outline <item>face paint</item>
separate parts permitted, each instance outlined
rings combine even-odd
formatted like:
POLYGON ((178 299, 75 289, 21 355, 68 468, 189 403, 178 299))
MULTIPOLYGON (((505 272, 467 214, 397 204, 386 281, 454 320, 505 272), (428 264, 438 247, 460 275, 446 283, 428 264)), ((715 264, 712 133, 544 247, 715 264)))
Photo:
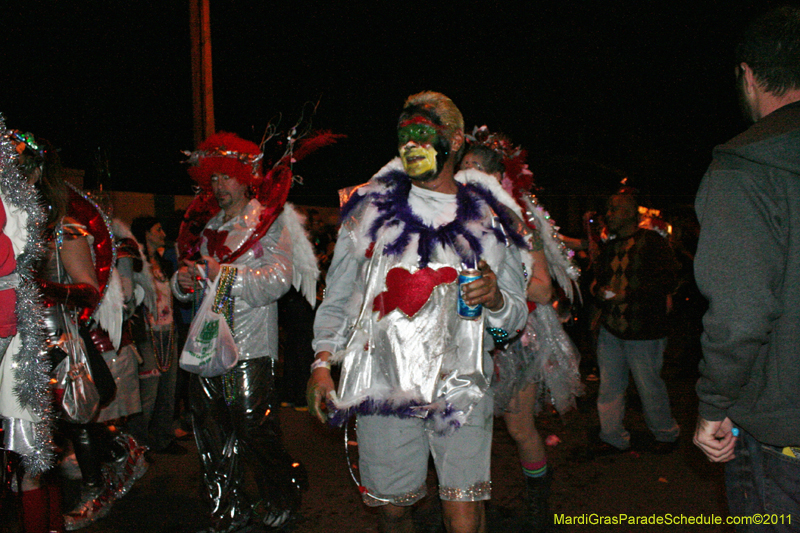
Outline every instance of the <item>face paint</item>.
POLYGON ((411 142, 400 148, 400 155, 405 171, 411 178, 420 177, 425 174, 430 173, 436 174, 437 170, 436 156, 437 154, 436 150, 430 145, 422 147, 411 142))
POLYGON ((439 152, 434 148, 434 144, 438 144, 439 136, 436 126, 426 118, 417 115, 400 123, 398 130, 399 153, 406 173, 413 179, 426 181, 436 176, 439 170, 438 159, 439 152))
POLYGON ((433 144, 438 133, 434 125, 426 119, 417 116, 407 121, 402 122, 398 128, 398 139, 401 146, 406 144, 410 141, 414 141, 420 144, 433 144))

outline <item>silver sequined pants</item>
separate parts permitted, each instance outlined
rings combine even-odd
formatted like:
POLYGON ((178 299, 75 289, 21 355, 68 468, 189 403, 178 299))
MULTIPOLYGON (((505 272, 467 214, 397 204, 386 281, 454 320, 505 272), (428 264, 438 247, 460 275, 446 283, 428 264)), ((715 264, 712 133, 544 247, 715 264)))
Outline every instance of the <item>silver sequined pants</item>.
POLYGON ((195 436, 201 460, 207 493, 212 505, 211 516, 214 530, 221 532, 233 531, 247 523, 253 512, 268 512, 272 510, 298 510, 300 503, 300 493, 307 482, 304 468, 293 460, 283 447, 276 401, 274 362, 270 357, 240 361, 228 374, 213 378, 196 377, 190 384, 190 398, 195 436), (245 470, 251 471, 259 492, 257 501, 252 501, 245 492, 245 470))

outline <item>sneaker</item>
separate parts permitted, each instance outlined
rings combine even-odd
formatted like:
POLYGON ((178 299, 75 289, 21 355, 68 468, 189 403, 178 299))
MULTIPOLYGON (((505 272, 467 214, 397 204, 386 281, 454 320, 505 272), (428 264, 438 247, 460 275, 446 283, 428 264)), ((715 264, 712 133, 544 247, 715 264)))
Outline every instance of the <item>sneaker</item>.
POLYGON ((272 503, 265 503, 262 501, 255 505, 253 510, 255 514, 254 518, 259 518, 261 522, 267 529, 267 531, 282 531, 297 518, 296 513, 290 509, 284 508, 272 503))
POLYGON ((294 520, 295 516, 290 510, 286 509, 282 510, 274 509, 267 514, 263 518, 262 524, 267 527, 269 531, 278 531, 287 526, 290 522, 294 520))
POLYGON ((79 503, 70 511, 64 515, 65 531, 74 531, 87 526, 108 515, 109 514, 114 500, 113 494, 107 484, 99 487, 84 487, 81 492, 81 497, 79 503))
POLYGON ((120 434, 115 438, 122 446, 125 451, 124 455, 108 465, 108 477, 110 486, 116 500, 126 494, 137 480, 141 478, 146 472, 149 466, 145 458, 146 447, 139 445, 132 436, 125 434, 120 434))
POLYGON ((603 441, 600 441, 589 446, 587 452, 587 456, 590 458, 605 457, 625 453, 631 450, 628 448, 619 448, 603 441))

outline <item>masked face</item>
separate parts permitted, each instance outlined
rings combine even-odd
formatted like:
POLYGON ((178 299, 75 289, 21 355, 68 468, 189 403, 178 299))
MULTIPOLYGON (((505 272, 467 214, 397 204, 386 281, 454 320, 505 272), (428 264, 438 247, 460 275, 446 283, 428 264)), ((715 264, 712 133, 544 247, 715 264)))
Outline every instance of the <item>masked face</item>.
POLYGON ((442 159, 447 156, 447 141, 440 136, 436 126, 428 119, 419 115, 415 115, 401 122, 398 128, 398 136, 399 152, 405 171, 411 179, 419 181, 429 181, 437 176, 443 165, 442 159))

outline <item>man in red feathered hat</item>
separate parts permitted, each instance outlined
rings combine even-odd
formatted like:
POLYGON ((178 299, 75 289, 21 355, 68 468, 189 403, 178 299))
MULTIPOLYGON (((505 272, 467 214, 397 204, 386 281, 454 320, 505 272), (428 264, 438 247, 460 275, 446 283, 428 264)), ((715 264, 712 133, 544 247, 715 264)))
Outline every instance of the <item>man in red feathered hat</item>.
POLYGON ((202 189, 185 215, 178 243, 184 263, 172 279, 172 291, 179 300, 201 302, 202 298, 215 298, 231 329, 238 352, 238 364, 218 377, 198 377, 189 384, 194 429, 212 509, 212 527, 207 531, 232 533, 259 521, 275 529, 287 523, 300 506, 300 492, 306 482, 304 468, 292 460, 281 443, 275 388, 275 365, 278 355, 277 301, 293 284, 314 303, 318 271, 310 243, 293 208, 285 202, 291 182, 291 170, 286 166, 276 166, 265 176, 262 172, 260 147, 231 133, 217 133, 201 144, 198 150, 189 154, 190 175, 202 189), (252 468, 259 492, 255 507, 245 494, 244 465, 252 468), (203 290, 207 282, 217 279, 217 287, 214 292, 203 290))

